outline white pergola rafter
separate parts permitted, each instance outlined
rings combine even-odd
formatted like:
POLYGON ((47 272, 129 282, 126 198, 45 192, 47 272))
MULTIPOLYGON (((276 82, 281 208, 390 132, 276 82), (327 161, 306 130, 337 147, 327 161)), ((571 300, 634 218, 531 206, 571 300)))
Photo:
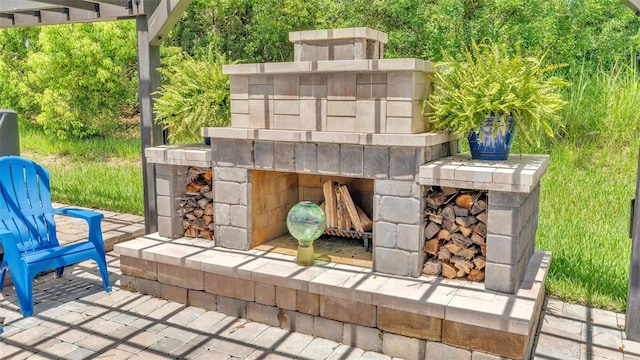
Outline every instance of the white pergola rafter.
POLYGON ((160 46, 171 29, 177 22, 192 0, 0 0, 0 29, 6 28, 61 24, 136 19, 137 39, 141 135, 145 218, 145 232, 150 233, 157 231, 158 224, 156 199, 155 168, 153 164, 148 164, 144 154, 146 148, 161 145, 167 143, 161 126, 155 123, 153 114, 154 100, 152 95, 160 86, 160 75, 158 71, 160 64, 160 46))

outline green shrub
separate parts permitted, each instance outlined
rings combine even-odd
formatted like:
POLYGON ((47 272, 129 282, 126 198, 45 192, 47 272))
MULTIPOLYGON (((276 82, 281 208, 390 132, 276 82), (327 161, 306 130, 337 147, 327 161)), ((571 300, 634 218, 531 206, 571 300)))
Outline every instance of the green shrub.
POLYGON ((222 73, 222 66, 228 62, 223 55, 210 51, 206 60, 196 60, 185 52, 169 57, 166 67, 160 69, 164 83, 157 92, 158 97, 155 104, 156 122, 161 123, 169 132, 168 139, 178 142, 188 142, 202 140, 201 127, 215 127, 228 126, 230 122, 230 98, 229 77, 222 73))

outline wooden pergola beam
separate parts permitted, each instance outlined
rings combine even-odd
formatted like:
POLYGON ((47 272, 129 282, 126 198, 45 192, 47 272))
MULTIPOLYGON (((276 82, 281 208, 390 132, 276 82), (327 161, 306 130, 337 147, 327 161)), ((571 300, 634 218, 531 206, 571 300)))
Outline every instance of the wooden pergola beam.
POLYGON ((162 0, 161 2, 153 13, 149 18, 149 30, 150 42, 152 46, 160 46, 170 31, 179 20, 182 14, 193 0, 162 0))

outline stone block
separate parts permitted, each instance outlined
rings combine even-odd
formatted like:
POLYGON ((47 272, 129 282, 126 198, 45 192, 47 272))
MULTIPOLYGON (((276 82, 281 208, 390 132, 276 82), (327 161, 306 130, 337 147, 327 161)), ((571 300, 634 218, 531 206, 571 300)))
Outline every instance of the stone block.
POLYGON ((149 295, 156 297, 162 297, 162 286, 161 282, 138 278, 136 280, 136 287, 138 292, 142 294, 149 295))
POLYGON ((389 148, 385 147, 365 146, 363 158, 364 166, 364 177, 379 179, 389 179, 389 171, 390 155, 389 148))
POLYGON ((127 291, 133 292, 137 292, 137 287, 136 282, 137 278, 132 276, 125 275, 121 275, 120 280, 120 288, 127 291))
POLYGON ((246 100, 235 99, 231 101, 230 106, 230 110, 232 114, 249 114, 249 102, 250 101, 246 100))
POLYGON ((155 166, 156 172, 156 176, 163 178, 180 177, 186 176, 189 168, 188 166, 171 165, 163 164, 156 164, 155 166))
POLYGON ((323 338, 341 343, 343 340, 343 333, 344 323, 340 321, 337 321, 320 317, 314 317, 313 332, 312 336, 323 338))
POLYGON ((475 351, 472 352, 471 360, 508 360, 510 359, 504 357, 475 351))
POLYGON ((224 204, 218 203, 214 203, 215 225, 231 225, 231 205, 224 204))
POLYGON ((383 331, 415 338, 434 341, 440 341, 442 330, 442 319, 430 316, 413 313, 381 306, 378 306, 377 313, 377 327, 383 331))
POLYGON ((412 266, 412 261, 411 254, 405 251, 378 247, 375 247, 373 251, 373 265, 374 271, 390 274, 404 276, 412 276, 414 272, 412 266))
POLYGON ((231 113, 231 126, 234 128, 250 128, 250 118, 249 114, 245 114, 231 113))
POLYGON ((327 100, 356 100, 357 91, 356 84, 356 72, 341 72, 339 73, 329 73, 327 76, 327 100))
POLYGON ((355 132, 355 116, 348 117, 327 116, 326 125, 326 131, 331 132, 355 132))
POLYGON ((271 326, 280 326, 279 315, 280 310, 274 306, 268 306, 251 302, 247 303, 247 319, 271 326))
POLYGON ((254 282, 254 296, 256 302, 263 305, 274 306, 276 305, 276 296, 275 287, 274 285, 259 283, 261 282, 254 282))
POLYGON ((415 225, 397 224, 397 249, 405 250, 413 252, 417 252, 421 251, 424 244, 424 239, 421 235, 421 228, 419 225, 415 225))
POLYGON ((166 284, 184 287, 184 288, 196 290, 204 290, 204 276, 202 271, 179 266, 171 265, 163 263, 157 263, 158 275, 158 281, 166 284))
POLYGON ((165 237, 174 239, 182 237, 184 234, 184 230, 182 224, 182 217, 172 217, 158 216, 157 224, 158 230, 159 235, 165 237))
POLYGON ((489 205, 505 206, 512 207, 518 207, 523 204, 525 200, 527 200, 529 194, 523 193, 519 193, 496 191, 489 191, 488 201, 489 205))
POLYGON ((415 176, 418 172, 420 164, 416 164, 416 157, 415 148, 411 147, 390 147, 390 169, 389 174, 391 179, 404 180, 414 180, 415 176))
POLYGON ((241 139, 237 139, 234 143, 236 154, 236 158, 235 158, 237 166, 248 167, 254 167, 253 144, 253 140, 241 139))
POLYGON ((249 122, 250 128, 257 129, 267 129, 271 127, 271 123, 270 122, 273 117, 273 100, 261 99, 254 99, 249 101, 249 122))
POLYGON ((341 146, 340 151, 340 171, 342 175, 348 176, 352 176, 363 177, 363 160, 364 150, 363 146, 357 145, 348 145, 346 144, 341 146))
POLYGON ((158 265, 155 261, 147 260, 142 259, 133 257, 121 255, 120 258, 120 271, 122 271, 122 274, 132 276, 149 280, 158 280, 158 265))
POLYGON ((216 310, 216 295, 208 293, 204 291, 188 290, 188 305, 203 308, 207 310, 214 311, 216 310))
POLYGON ((206 292, 231 298, 249 301, 254 301, 254 285, 253 281, 239 278, 215 274, 206 272, 204 275, 204 289, 206 292))
POLYGON ((232 75, 229 77, 230 83, 230 95, 232 100, 239 99, 248 99, 248 95, 249 75, 232 75))
POLYGON ((327 102, 327 116, 348 117, 356 117, 356 101, 342 101, 334 100, 327 102))
POLYGON ((274 100, 274 115, 300 115, 300 104, 298 100, 274 100))
POLYGON ((319 295, 306 291, 298 290, 296 294, 296 310, 299 312, 316 316, 319 315, 319 295))
POLYGON ((171 301, 173 301, 184 304, 187 304, 188 297, 187 293, 188 289, 179 286, 175 286, 166 284, 162 284, 161 288, 162 298, 171 301))
POLYGON ((279 327, 289 331, 293 331, 311 335, 313 332, 314 316, 307 314, 300 313, 295 311, 280 309, 278 316, 279 320, 279 327))
POLYGON ((303 85, 327 85, 327 74, 325 73, 306 73, 300 75, 300 84, 303 85))
POLYGON ((413 194, 413 188, 414 182, 410 181, 384 180, 375 181, 375 193, 379 195, 385 196, 402 197, 411 197, 413 194))
POLYGON ((393 134, 413 134, 422 133, 427 131, 426 124, 421 114, 418 113, 412 117, 391 117, 387 116, 386 123, 386 133, 393 134))
POLYGON ((486 240, 487 246, 487 254, 486 258, 488 262, 510 265, 515 265, 522 256, 525 249, 526 240, 516 236, 508 236, 491 234, 487 234, 486 240))
POLYGON ((381 133, 385 132, 386 126, 386 101, 382 100, 358 100, 356 104, 356 132, 369 133, 381 133))
POLYGON ((493 234, 511 236, 517 236, 523 228, 524 223, 520 209, 506 206, 489 206, 487 226, 489 233, 493 234))
POLYGON ((248 301, 240 300, 223 296, 217 296, 217 310, 215 311, 231 316, 241 318, 247 318, 247 311, 248 301))
POLYGON ((294 289, 284 287, 276 286, 276 305, 280 308, 290 310, 296 310, 296 290, 294 289))
POLYGON ((418 99, 414 99, 414 91, 413 84, 416 83, 412 72, 406 71, 394 71, 387 74, 387 96, 389 100, 405 100, 403 101, 420 100, 418 99))
POLYGON ((300 79, 300 74, 278 74, 274 76, 274 95, 275 99, 299 99, 300 79))
POLYGON ((249 170, 241 168, 217 167, 213 169, 213 174, 214 180, 219 181, 224 181, 240 183, 247 182, 249 175, 249 170))
POLYGON ((383 333, 383 347, 382 352, 387 355, 408 360, 425 360, 425 346, 426 344, 424 340, 417 339, 389 333, 383 333))
POLYGON ((327 106, 327 102, 320 97, 312 99, 300 99, 300 120, 299 129, 302 130, 318 131, 326 128, 327 106))
POLYGON ((273 120, 273 129, 292 130, 300 130, 300 115, 281 115, 275 114, 273 120))
POLYGON ((221 247, 242 250, 250 250, 250 241, 249 234, 247 229, 228 226, 222 226, 216 225, 215 233, 216 235, 216 245, 221 247))
POLYGON ((372 305, 359 302, 340 299, 328 296, 320 295, 319 299, 320 303, 320 316, 330 319, 337 320, 342 322, 371 327, 376 326, 376 307, 372 305), (354 309, 358 309, 358 311, 354 311, 354 309))
POLYGON ((157 211, 159 216, 170 217, 175 217, 179 206, 179 200, 177 197, 163 196, 159 195, 156 197, 157 205, 157 211))
POLYGON ((275 170, 279 170, 283 171, 294 172, 295 170, 295 143, 283 142, 274 142, 274 166, 275 170))
POLYGON ((398 118, 413 118, 414 115, 419 108, 419 101, 397 101, 387 100, 387 117, 398 118))
POLYGON ((156 175, 156 195, 167 196, 171 197, 180 196, 184 194, 186 187, 186 176, 168 175, 156 175))
POLYGON ((339 165, 340 157, 340 144, 331 144, 321 143, 317 145, 317 150, 318 172, 321 174, 333 174, 337 175, 339 173, 340 163, 339 165))
POLYGON ((317 144, 311 143, 297 143, 295 150, 295 158, 296 172, 301 173, 317 173, 318 169, 317 162, 317 144))
POLYGON ((378 205, 379 209, 380 221, 384 221, 394 223, 399 223, 412 225, 416 225, 420 224, 421 216, 420 200, 412 198, 408 198, 387 196, 382 196, 378 205))
POLYGON ((249 227, 248 220, 251 215, 251 209, 246 206, 242 205, 231 205, 230 208, 230 225, 235 227, 244 228, 249 227))
POLYGON ((214 187, 214 191, 216 195, 215 199, 215 203, 219 203, 231 205, 241 205, 241 185, 240 183, 220 181, 216 181, 213 185, 214 187))
POLYGON ((485 269, 485 288, 488 290, 498 291, 508 293, 515 293, 519 285, 521 278, 518 274, 517 265, 510 265, 491 263, 487 263, 485 269))
POLYGON ((436 359, 459 360, 471 360, 472 352, 466 349, 445 344, 438 342, 427 341, 426 346, 426 352, 425 359, 436 359))
POLYGON ((256 168, 270 170, 274 169, 274 143, 271 141, 255 141, 254 146, 254 152, 255 164, 256 168))
POLYGON ((212 154, 213 162, 214 166, 221 166, 228 167, 236 165, 236 153, 234 141, 233 139, 217 138, 212 144, 212 154))
POLYGON ((382 352, 383 339, 382 332, 376 328, 361 326, 355 324, 345 323, 344 326, 342 343, 348 345, 370 351, 378 352, 382 352))
POLYGON ((388 222, 376 221, 373 225, 373 233, 375 233, 375 237, 373 239, 373 246, 378 247, 390 248, 392 249, 396 247, 397 243, 397 225, 393 223, 388 222))
MULTIPOLYGON (((443 323, 443 334, 442 343, 472 350, 515 359, 524 359, 528 341, 528 336, 466 324, 444 320, 443 323)), ((429 354, 429 348, 430 344, 428 342, 427 347, 427 357, 429 354)))

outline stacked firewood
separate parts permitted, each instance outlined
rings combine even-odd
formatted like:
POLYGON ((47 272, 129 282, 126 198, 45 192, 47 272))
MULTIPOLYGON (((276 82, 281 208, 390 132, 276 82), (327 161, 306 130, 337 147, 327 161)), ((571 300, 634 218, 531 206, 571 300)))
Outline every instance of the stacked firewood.
POLYGON ((184 236, 212 240, 214 233, 214 220, 213 201, 212 178, 212 168, 191 167, 188 171, 187 175, 186 196, 180 200, 178 212, 183 216, 182 223, 185 231, 184 236))
POLYGON ((323 184, 323 193, 325 201, 321 206, 326 215, 326 222, 327 228, 325 232, 331 235, 351 237, 354 235, 341 230, 352 231, 362 233, 371 231, 373 222, 360 207, 355 204, 348 189, 347 185, 339 183, 335 181, 328 181, 323 184))
POLYGON ((472 281, 482 281, 484 277, 484 269, 486 262, 487 204, 487 191, 463 190, 446 187, 431 186, 426 192, 426 208, 424 214, 426 218, 425 239, 424 251, 426 259, 423 269, 423 273, 429 275, 441 275, 447 278, 465 278, 472 281))

